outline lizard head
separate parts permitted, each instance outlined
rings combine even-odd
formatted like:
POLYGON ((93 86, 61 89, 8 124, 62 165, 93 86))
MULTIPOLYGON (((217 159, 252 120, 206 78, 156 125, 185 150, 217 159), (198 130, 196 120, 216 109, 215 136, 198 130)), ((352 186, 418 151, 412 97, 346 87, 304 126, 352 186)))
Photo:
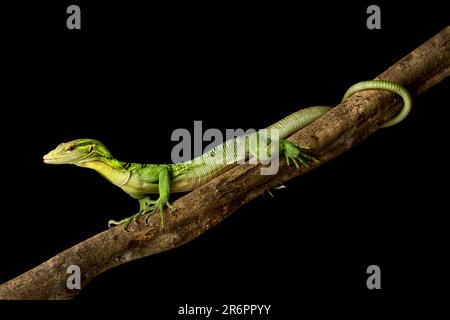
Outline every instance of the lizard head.
POLYGON ((48 164, 72 164, 79 165, 83 163, 112 157, 111 154, 101 142, 93 139, 78 139, 66 143, 62 143, 43 157, 43 161, 48 164))

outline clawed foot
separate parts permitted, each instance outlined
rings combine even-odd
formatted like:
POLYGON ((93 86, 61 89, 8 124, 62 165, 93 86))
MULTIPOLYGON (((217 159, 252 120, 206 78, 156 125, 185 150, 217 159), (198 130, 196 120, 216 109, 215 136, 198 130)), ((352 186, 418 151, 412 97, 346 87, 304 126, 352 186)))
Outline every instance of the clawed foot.
POLYGON ((143 214, 142 213, 141 211, 131 216, 118 221, 113 220, 109 220, 108 222, 108 226, 109 228, 113 226, 113 225, 117 226, 118 225, 123 225, 126 231, 128 231, 128 227, 131 222, 133 221, 137 221, 138 217, 143 214))
POLYGON ((165 225, 164 224, 164 209, 166 206, 173 211, 177 209, 167 200, 169 199, 159 198, 158 200, 154 201, 153 200, 149 201, 148 202, 149 206, 148 206, 146 211, 144 214, 146 217, 146 222, 148 225, 148 220, 152 214, 153 215, 158 210, 160 214, 161 224, 162 229, 164 229, 165 225))
POLYGON ((266 193, 272 197, 276 197, 275 196, 272 192, 272 190, 279 190, 287 188, 285 185, 281 184, 277 186, 270 189, 266 190, 266 193))
POLYGON ((163 213, 166 206, 173 211, 177 209, 166 199, 162 198, 164 199, 159 198, 158 200, 143 200, 141 203, 141 208, 139 212, 127 218, 117 221, 113 220, 109 220, 108 227, 115 225, 123 225, 126 231, 128 231, 128 227, 131 222, 136 221, 141 215, 145 216, 145 220, 148 225, 149 217, 159 210, 161 219, 161 226, 164 230, 164 218, 163 213))
POLYGON ((317 163, 320 161, 308 153, 309 147, 297 145, 289 141, 285 140, 281 140, 280 145, 282 153, 285 155, 288 166, 292 160, 297 169, 299 169, 299 163, 305 167, 309 167, 307 160, 313 161, 317 163))

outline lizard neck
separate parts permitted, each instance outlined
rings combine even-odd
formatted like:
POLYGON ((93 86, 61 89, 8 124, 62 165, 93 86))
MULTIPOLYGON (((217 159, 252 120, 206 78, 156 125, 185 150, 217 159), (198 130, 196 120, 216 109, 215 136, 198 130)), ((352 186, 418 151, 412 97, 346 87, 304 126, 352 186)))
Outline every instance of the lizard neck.
POLYGON ((77 166, 93 169, 99 173, 109 181, 115 185, 120 187, 126 184, 130 178, 130 172, 122 167, 122 162, 115 159, 99 158, 98 159, 77 164, 77 166))

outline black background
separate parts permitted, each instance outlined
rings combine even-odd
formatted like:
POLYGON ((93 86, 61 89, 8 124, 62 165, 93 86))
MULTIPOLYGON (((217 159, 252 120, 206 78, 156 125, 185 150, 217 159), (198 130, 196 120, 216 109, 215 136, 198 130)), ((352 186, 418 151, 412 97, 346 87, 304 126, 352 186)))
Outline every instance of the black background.
MULTIPOLYGON (((55 1, 3 8, 4 62, 2 149, 2 215, 0 283, 9 280, 79 242, 104 230, 109 218, 120 219, 137 211, 137 202, 92 171, 71 166, 49 166, 42 163, 42 156, 61 142, 82 137, 91 137, 103 141, 117 158, 126 161, 153 163, 170 162, 171 132, 177 128, 193 129, 193 120, 202 120, 204 128, 261 128, 306 105, 336 105, 348 86, 359 81, 371 79, 445 27, 450 17, 444 5, 380 4, 382 12, 382 30, 366 29, 366 9, 372 2, 348 3, 281 4, 175 3, 148 5, 126 2, 55 1), (79 4, 82 11, 82 31, 66 30, 67 5, 79 4)), ((411 117, 397 126, 380 131, 343 156, 287 184, 287 189, 276 192, 275 198, 261 197, 246 205, 221 224, 183 247, 117 267, 92 280, 72 304, 108 302, 101 308, 145 311, 148 318, 175 318, 179 305, 272 304, 272 319, 285 319, 310 309, 318 314, 339 308, 350 311, 362 306, 368 314, 387 305, 399 305, 401 298, 414 299, 436 292, 445 276, 448 237, 445 223, 447 186, 445 178, 447 125, 443 115, 448 108, 448 80, 415 99, 411 117), (382 290, 370 292, 366 287, 366 267, 372 264, 381 266, 382 290)))

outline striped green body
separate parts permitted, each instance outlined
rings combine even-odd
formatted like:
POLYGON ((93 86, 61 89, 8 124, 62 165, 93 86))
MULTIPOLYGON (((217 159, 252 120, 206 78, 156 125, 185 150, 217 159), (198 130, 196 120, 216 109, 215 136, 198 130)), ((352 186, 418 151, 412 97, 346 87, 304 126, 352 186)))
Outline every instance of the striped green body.
MULTIPOLYGON (((188 161, 171 165, 173 172, 173 180, 171 190, 173 192, 184 192, 193 190, 208 182, 217 176, 235 166, 240 162, 249 158, 250 152, 248 147, 249 141, 255 133, 249 135, 238 137, 228 140, 224 143, 208 151, 201 156, 188 161), (206 159, 214 159, 214 154, 224 155, 217 163, 211 163, 206 159), (237 152, 240 148, 246 151, 243 153, 237 152), (228 160, 225 164, 223 159, 228 160)), ((281 120, 266 128, 269 137, 274 129, 278 131, 279 139, 284 139, 311 123, 329 111, 332 107, 321 106, 317 106, 300 110, 289 115, 281 120)))

